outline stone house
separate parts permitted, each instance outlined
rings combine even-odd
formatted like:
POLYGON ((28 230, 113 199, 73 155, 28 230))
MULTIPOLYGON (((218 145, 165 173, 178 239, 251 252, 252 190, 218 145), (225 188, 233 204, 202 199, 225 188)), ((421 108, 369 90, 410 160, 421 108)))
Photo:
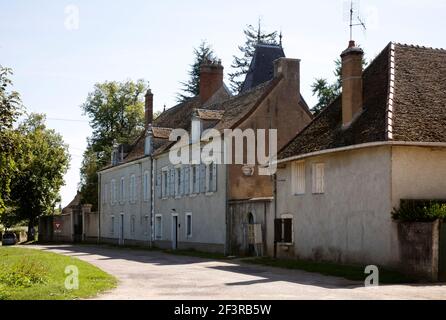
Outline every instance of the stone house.
POLYGON ((146 129, 132 146, 116 146, 112 164, 99 172, 100 188, 100 240, 118 243, 155 245, 166 248, 182 248, 221 252, 228 254, 260 253, 266 248, 266 216, 271 214, 273 187, 271 176, 258 175, 258 165, 229 164, 172 164, 168 155, 176 143, 168 140, 173 129, 182 129, 193 137, 187 143, 193 145, 201 140, 201 134, 210 128, 222 133, 225 129, 277 129, 277 144, 280 149, 312 120, 312 116, 300 93, 299 60, 285 58, 281 46, 258 45, 242 91, 239 95, 232 97, 223 82, 223 66, 218 62, 211 62, 201 67, 200 82, 200 95, 164 111, 157 119, 152 119, 153 95, 149 92, 146 97, 146 129), (257 238, 257 248, 253 247, 252 238, 257 238), (198 133, 198 137, 194 137, 194 127, 198 133))
MULTIPOLYGON (((398 268, 404 264, 402 244, 397 222, 392 220, 391 213, 394 208, 398 208, 402 199, 446 199, 446 50, 389 43, 363 72, 361 63, 363 51, 350 41, 349 47, 342 53, 342 95, 327 107, 290 142, 278 154, 278 168, 276 178, 275 217, 268 222, 266 226, 275 231, 274 250, 268 253, 275 256, 352 263, 365 263, 398 268)), ((416 252, 416 247, 410 247, 411 252, 416 252)))

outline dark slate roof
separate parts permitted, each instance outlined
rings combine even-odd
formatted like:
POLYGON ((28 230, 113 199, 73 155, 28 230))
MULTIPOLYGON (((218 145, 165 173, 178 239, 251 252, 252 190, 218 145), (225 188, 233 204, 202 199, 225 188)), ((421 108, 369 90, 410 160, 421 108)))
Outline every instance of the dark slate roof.
POLYGON ((278 59, 285 56, 282 46, 276 45, 258 44, 256 47, 255 52, 253 57, 247 74, 244 82, 242 86, 241 93, 245 92, 259 85, 272 79, 274 75, 274 67, 273 62, 278 59))
POLYGON ((365 143, 390 140, 388 131, 392 132, 392 140, 397 141, 430 142, 446 142, 446 54, 445 50, 395 44, 389 44, 374 60, 363 73, 363 80, 364 110, 354 122, 346 129, 342 129, 342 119, 341 96, 327 107, 303 130, 287 145, 278 154, 279 160, 312 152, 365 143), (394 59, 395 74, 393 108, 393 113, 388 110, 390 79, 392 46, 394 50, 394 59), (392 123, 389 131, 388 122, 388 116, 392 116, 392 123))

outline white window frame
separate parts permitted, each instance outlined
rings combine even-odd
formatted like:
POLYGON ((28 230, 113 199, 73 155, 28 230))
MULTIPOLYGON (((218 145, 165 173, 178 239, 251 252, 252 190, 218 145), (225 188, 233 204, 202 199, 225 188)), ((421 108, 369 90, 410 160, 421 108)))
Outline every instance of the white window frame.
POLYGON ((102 204, 106 204, 107 202, 108 186, 108 184, 106 183, 103 184, 102 195, 102 204))
POLYGON ((110 193, 111 191, 111 197, 110 202, 113 206, 114 205, 116 204, 117 196, 117 190, 116 181, 117 180, 113 179, 111 181, 111 188, 110 193))
POLYGON ((149 201, 149 177, 150 179, 149 172, 147 171, 145 171, 143 177, 143 198, 145 202, 149 201))
POLYGON ((119 197, 120 197, 119 201, 122 205, 125 201, 125 178, 123 177, 121 177, 120 182, 120 188, 119 197))
POLYGON ((312 193, 315 194, 324 194, 325 192, 325 163, 314 163, 312 167, 312 185, 313 183, 312 189, 312 193))
POLYGON ((175 169, 174 179, 176 180, 174 182, 175 184, 174 188, 175 198, 181 198, 182 194, 181 193, 181 185, 183 182, 181 178, 182 172, 183 169, 181 165, 176 165, 174 169, 175 169))
POLYGON ((196 165, 194 164, 190 166, 189 180, 190 184, 190 196, 196 196, 199 192, 199 165, 196 165), (194 181, 194 177, 195 179, 195 184, 194 181))
POLYGON ((193 224, 192 212, 186 212, 185 215, 185 235, 187 239, 188 239, 192 238, 193 224), (190 230, 189 230, 187 221, 189 216, 190 218, 190 230))
POLYGON ((161 214, 155 214, 155 240, 162 240, 163 238, 163 215, 161 214), (158 218, 160 222, 159 225, 159 227, 157 227, 158 223, 157 225, 158 218), (159 234, 158 232, 159 230, 159 234))
POLYGON ((169 170, 168 166, 162 168, 161 179, 161 195, 162 199, 164 199, 168 198, 168 191, 167 193, 169 186, 169 170))
POLYGON ((130 176, 129 197, 129 201, 132 203, 136 203, 136 178, 135 174, 133 174, 130 176))
POLYGON ((205 194, 208 195, 212 195, 213 193, 211 182, 210 178, 211 178, 212 167, 212 163, 208 164, 206 164, 205 171, 205 176, 206 174, 205 181, 205 194))
POLYGON ((297 161, 292 163, 291 168, 291 188, 293 195, 304 195, 306 191, 306 170, 305 161, 297 161))

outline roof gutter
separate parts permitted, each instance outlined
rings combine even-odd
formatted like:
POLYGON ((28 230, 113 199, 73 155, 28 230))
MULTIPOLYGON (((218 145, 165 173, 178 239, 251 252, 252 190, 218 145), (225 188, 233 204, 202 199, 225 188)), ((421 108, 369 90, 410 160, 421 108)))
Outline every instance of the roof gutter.
POLYGON ((333 153, 348 151, 353 150, 368 148, 383 146, 408 146, 427 147, 446 148, 446 142, 417 142, 395 141, 385 141, 379 142, 366 143, 349 146, 337 148, 323 150, 304 154, 290 157, 273 162, 274 164, 279 164, 292 161, 299 160, 306 158, 311 157, 333 153))

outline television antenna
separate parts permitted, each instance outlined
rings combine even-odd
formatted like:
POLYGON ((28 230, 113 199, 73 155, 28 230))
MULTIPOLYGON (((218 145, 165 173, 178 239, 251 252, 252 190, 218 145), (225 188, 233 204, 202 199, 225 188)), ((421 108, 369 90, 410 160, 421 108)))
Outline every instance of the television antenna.
POLYGON ((361 18, 359 13, 359 9, 355 10, 354 5, 354 1, 352 0, 350 2, 350 12, 349 10, 350 16, 350 25, 349 23, 350 31, 350 41, 354 40, 353 39, 353 28, 357 26, 360 26, 364 29, 362 30, 367 30, 366 26, 362 19, 361 18))

